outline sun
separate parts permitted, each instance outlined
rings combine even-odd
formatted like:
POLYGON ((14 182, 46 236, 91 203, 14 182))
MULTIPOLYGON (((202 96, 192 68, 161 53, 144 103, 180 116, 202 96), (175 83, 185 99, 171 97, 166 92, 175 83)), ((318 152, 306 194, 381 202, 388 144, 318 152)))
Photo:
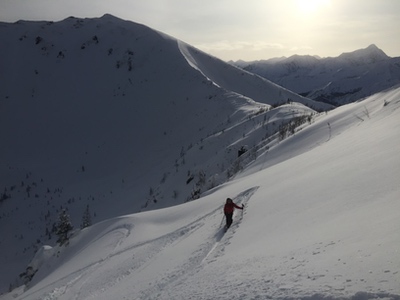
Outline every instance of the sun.
POLYGON ((310 14, 315 13, 325 6, 329 5, 330 0, 296 0, 296 3, 299 11, 305 14, 310 14))

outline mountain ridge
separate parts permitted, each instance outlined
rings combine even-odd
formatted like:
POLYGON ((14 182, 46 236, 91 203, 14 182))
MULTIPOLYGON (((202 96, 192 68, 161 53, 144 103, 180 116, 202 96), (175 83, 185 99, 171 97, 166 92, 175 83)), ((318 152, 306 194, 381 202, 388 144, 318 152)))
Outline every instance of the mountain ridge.
POLYGON ((319 110, 330 110, 333 106, 319 103, 298 95, 259 77, 229 65, 169 36, 145 26, 106 15, 95 19, 82 19, 71 17, 59 22, 21 22, 0 24, 0 37, 6 47, 0 47, 0 102, 2 113, 0 120, 0 135, 5 146, 0 148, 0 182, 2 214, 0 219, 1 253, 0 264, 8 271, 1 274, 2 291, 6 290, 11 277, 16 279, 40 245, 55 242, 54 227, 60 212, 67 209, 75 227, 79 227, 83 211, 89 206, 94 222, 128 213, 156 209, 183 203, 197 198, 207 190, 225 182, 256 157, 257 150, 276 139, 280 127, 294 119, 306 120, 316 114, 315 110, 297 102, 303 102, 319 110), (243 147, 249 150, 242 162, 238 160, 238 151, 243 147))
POLYGON ((343 53, 337 57, 332 57, 320 58, 312 56, 304 56, 294 55, 288 58, 284 58, 249 62, 230 62, 239 67, 257 74, 291 90, 315 100, 330 103, 337 106, 356 101, 376 93, 387 89, 400 83, 400 57, 391 58, 375 45, 371 44, 368 48, 356 50, 352 52, 343 53))

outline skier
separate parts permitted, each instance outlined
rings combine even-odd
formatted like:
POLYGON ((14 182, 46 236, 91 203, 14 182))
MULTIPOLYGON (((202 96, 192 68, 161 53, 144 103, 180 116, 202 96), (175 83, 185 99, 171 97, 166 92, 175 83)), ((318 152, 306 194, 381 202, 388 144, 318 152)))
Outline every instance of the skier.
POLYGON ((224 212, 226 219, 226 229, 228 229, 231 225, 233 220, 232 220, 234 209, 235 208, 239 209, 243 209, 244 208, 243 203, 241 207, 234 203, 232 199, 228 198, 226 200, 226 203, 224 207, 224 212))

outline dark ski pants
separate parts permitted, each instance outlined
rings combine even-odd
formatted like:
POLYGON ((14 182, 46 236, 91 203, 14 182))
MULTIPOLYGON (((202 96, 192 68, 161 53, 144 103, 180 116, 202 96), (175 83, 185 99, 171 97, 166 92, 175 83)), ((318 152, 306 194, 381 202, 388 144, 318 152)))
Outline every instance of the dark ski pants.
POLYGON ((233 221, 233 213, 225 213, 226 219, 226 226, 228 229, 231 225, 233 221))

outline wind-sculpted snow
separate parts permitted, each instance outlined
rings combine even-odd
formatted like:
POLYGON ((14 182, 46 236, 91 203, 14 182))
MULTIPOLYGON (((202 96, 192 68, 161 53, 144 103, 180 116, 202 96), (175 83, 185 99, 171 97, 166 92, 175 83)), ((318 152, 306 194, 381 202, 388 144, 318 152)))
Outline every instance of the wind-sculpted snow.
MULTIPOLYGON (((144 224, 135 216, 103 222, 84 231, 72 238, 69 247, 60 249, 54 249, 54 258, 49 260, 47 264, 57 263, 58 257, 62 257, 63 264, 57 266, 57 270, 50 272, 48 276, 36 282, 31 283, 32 287, 20 298, 42 299, 112 299, 116 289, 120 291, 120 297, 128 297, 130 294, 123 294, 124 284, 133 287, 133 299, 147 299, 167 297, 164 292, 174 286, 178 287, 188 279, 193 276, 207 265, 216 261, 223 256, 226 246, 230 244, 230 240, 239 227, 243 214, 239 213, 235 218, 235 223, 224 236, 222 216, 222 204, 217 207, 187 224, 184 215, 180 215, 181 220, 169 220, 179 227, 166 234, 162 233, 163 229, 157 230, 162 234, 154 239, 136 242, 135 231, 140 230, 151 224, 144 224), (176 250, 182 251, 181 255, 173 256, 176 250)), ((233 200, 237 203, 246 205, 259 187, 254 187, 238 194, 233 200)))

